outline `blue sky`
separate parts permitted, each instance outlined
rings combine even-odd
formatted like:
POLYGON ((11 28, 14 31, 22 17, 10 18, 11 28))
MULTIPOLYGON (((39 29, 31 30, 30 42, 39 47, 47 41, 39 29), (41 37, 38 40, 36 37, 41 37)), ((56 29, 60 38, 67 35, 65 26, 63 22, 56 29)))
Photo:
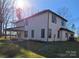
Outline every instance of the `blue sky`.
POLYGON ((48 9, 49 9, 55 12, 59 9, 65 7, 67 7, 69 11, 68 11, 70 15, 70 19, 68 19, 68 21, 73 23, 77 26, 75 27, 79 27, 79 23, 78 25, 79 21, 79 7, 78 9, 79 4, 79 0, 28 0, 32 5, 34 8, 35 9, 43 10, 48 9))

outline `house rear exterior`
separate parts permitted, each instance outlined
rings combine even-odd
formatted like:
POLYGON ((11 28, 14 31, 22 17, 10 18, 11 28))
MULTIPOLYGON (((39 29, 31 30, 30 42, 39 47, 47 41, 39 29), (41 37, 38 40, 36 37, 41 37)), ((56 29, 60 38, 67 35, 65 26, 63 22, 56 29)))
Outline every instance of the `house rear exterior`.
POLYGON ((20 20, 15 23, 16 25, 16 27, 21 27, 19 29, 23 30, 24 31, 19 32, 17 38, 21 38, 26 40, 30 40, 45 41, 51 41, 49 42, 54 41, 64 41, 68 40, 71 35, 75 35, 73 34, 75 33, 67 29, 66 25, 68 21, 62 17, 58 15, 50 10, 46 10, 42 11, 31 16, 20 20))

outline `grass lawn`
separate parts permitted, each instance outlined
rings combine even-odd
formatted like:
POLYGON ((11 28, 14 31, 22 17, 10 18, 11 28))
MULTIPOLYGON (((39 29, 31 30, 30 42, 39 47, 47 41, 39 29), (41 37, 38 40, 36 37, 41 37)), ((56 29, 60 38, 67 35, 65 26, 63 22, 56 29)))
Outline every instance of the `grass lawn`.
POLYGON ((53 57, 51 58, 62 57, 66 57, 64 58, 71 57, 79 57, 79 43, 77 42, 66 42, 68 41, 64 42, 55 42, 49 43, 47 46, 47 43, 41 42, 27 41, 20 41, 22 42, 18 42, 11 44, 13 43, 0 43, 0 57, 9 57, 22 58, 22 57, 25 58, 44 58, 49 57, 49 58, 53 57))
POLYGON ((20 46, 21 47, 25 48, 23 49, 28 49, 36 53, 37 54, 42 55, 42 56, 51 58, 52 57, 56 58, 57 57, 67 57, 65 58, 70 57, 79 57, 79 43, 77 42, 66 42, 68 41, 64 42, 54 42, 50 43, 47 45, 46 43, 34 42, 31 41, 26 43, 26 42, 25 40, 22 44, 22 42, 18 43, 20 46))
POLYGON ((9 58, 7 57, 11 58, 9 57, 14 58, 24 58, 22 57, 27 58, 43 58, 43 56, 37 54, 31 51, 18 46, 18 45, 13 44, 9 43, 11 44, 5 43, 0 43, 0 58, 9 58))

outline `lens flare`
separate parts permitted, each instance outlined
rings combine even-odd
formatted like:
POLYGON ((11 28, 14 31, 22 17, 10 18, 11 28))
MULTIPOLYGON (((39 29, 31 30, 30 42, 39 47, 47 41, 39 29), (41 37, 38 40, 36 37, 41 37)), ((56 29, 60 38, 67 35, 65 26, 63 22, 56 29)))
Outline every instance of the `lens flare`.
POLYGON ((31 6, 31 4, 27 1, 29 0, 16 0, 15 5, 16 8, 22 8, 20 9, 26 8, 30 8, 31 6))

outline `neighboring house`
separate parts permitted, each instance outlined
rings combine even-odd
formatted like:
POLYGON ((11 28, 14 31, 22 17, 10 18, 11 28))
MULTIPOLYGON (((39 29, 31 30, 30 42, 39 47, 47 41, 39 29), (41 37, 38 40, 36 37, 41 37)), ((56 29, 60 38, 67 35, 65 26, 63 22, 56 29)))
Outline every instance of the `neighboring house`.
POLYGON ((31 16, 20 20, 15 23, 16 25, 16 27, 21 27, 17 29, 20 30, 24 30, 18 33, 18 38, 27 39, 25 40, 30 40, 45 41, 64 41, 68 40, 68 39, 71 35, 75 35, 73 34, 75 33, 67 29, 66 24, 67 22, 68 21, 59 15, 55 13, 50 10, 46 10, 39 12, 31 16))

